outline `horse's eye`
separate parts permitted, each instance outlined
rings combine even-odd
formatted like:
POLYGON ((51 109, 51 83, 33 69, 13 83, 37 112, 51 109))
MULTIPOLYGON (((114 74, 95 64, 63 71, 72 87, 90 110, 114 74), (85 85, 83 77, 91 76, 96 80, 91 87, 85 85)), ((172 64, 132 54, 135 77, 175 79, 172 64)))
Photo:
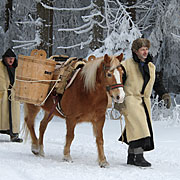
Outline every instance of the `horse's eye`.
POLYGON ((109 77, 112 77, 112 74, 111 73, 107 73, 108 78, 109 77))

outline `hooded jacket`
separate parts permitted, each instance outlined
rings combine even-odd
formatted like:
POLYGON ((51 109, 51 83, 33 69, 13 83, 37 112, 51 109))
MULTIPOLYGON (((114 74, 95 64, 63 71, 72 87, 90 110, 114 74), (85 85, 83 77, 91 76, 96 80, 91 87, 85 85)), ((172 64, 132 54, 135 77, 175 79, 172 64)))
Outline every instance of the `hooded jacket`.
POLYGON ((10 130, 10 124, 9 111, 11 111, 12 117, 12 129, 13 133, 19 133, 20 121, 20 103, 14 100, 14 94, 15 96, 14 88, 13 88, 15 84, 15 70, 18 64, 17 61, 16 56, 12 50, 10 49, 8 49, 4 54, 2 57, 2 60, 0 60, 0 132, 1 130, 5 131, 10 130), (9 66, 5 60, 5 57, 15 57, 15 60, 12 66, 9 66), (9 100, 11 105, 10 107, 9 105, 9 100))

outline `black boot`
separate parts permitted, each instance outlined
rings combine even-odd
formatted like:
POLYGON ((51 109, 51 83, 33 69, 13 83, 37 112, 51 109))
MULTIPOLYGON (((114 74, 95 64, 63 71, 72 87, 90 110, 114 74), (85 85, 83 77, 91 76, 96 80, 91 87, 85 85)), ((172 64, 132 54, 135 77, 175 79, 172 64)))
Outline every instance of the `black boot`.
POLYGON ((150 167, 151 165, 151 163, 150 163, 144 159, 143 154, 144 153, 140 154, 136 154, 134 160, 134 165, 144 167, 150 167))
POLYGON ((19 138, 18 134, 14 134, 12 135, 11 136, 11 142, 15 142, 22 143, 23 141, 23 139, 19 138))
POLYGON ((128 153, 127 162, 127 164, 134 165, 135 155, 136 154, 132 154, 128 153))

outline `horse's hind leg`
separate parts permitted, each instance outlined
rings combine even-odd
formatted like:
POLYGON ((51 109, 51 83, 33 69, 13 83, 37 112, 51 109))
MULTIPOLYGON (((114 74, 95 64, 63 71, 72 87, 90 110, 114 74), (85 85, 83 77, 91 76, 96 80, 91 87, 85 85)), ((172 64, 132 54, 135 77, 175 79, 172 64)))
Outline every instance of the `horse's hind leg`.
POLYGON ((99 163, 100 167, 107 167, 109 164, 106 159, 105 155, 104 154, 104 150, 103 143, 104 145, 103 136, 103 132, 102 132, 104 124, 104 120, 102 120, 102 117, 101 119, 94 122, 93 123, 93 128, 94 134, 96 138, 96 142, 97 146, 98 154, 99 163))
POLYGON ((32 141, 31 150, 33 153, 37 155, 38 153, 39 155, 39 147, 38 140, 35 133, 34 127, 34 123, 36 115, 37 115, 41 108, 32 104, 26 104, 28 103, 24 104, 24 110, 25 118, 24 118, 28 128, 29 129, 32 141))
POLYGON ((43 119, 40 124, 39 133, 39 146, 40 148, 39 155, 44 156, 43 141, 44 133, 46 129, 48 124, 51 120, 53 117, 53 116, 52 114, 49 118, 49 112, 45 112, 44 118, 43 119))
POLYGON ((75 122, 68 120, 70 119, 66 119, 66 126, 67 130, 66 137, 66 142, 64 148, 64 155, 63 160, 65 161, 72 162, 72 159, 70 155, 70 147, 72 142, 74 138, 74 129, 76 125, 76 123, 73 123, 75 122))

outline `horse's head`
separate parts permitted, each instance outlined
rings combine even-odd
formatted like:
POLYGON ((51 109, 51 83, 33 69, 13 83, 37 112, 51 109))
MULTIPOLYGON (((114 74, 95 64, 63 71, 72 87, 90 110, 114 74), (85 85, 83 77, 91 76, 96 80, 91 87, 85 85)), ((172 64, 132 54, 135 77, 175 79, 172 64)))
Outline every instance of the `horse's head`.
POLYGON ((124 100, 125 94, 123 88, 123 83, 122 79, 123 71, 121 64, 120 64, 123 58, 123 54, 122 53, 118 56, 108 56, 107 54, 104 56, 103 67, 104 74, 106 82, 106 88, 108 92, 115 102, 120 103, 122 103, 124 100))
POLYGON ((83 68, 81 74, 83 76, 84 80, 84 85, 86 90, 91 92, 97 90, 97 87, 106 87, 106 89, 115 102, 122 103, 124 99, 125 94, 123 90, 122 77, 123 71, 121 66, 121 62, 123 58, 123 54, 122 54, 118 56, 108 56, 107 54, 103 57, 96 58, 95 56, 91 56, 88 58, 88 62, 86 64, 83 68))

